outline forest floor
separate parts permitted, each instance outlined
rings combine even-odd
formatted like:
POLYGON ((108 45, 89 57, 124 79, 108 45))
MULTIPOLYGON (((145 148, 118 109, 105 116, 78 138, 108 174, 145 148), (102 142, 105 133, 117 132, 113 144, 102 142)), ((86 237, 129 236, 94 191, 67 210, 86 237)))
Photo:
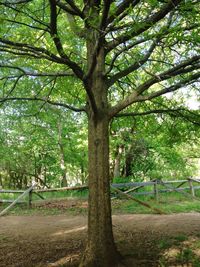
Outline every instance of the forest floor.
MULTIPOLYGON (((87 217, 85 214, 77 215, 73 215, 64 211, 62 215, 43 215, 39 214, 19 215, 8 215, 0 218, 0 267, 46 267, 77 266, 79 260, 85 244, 87 228, 87 217)), ((124 257, 126 266, 131 267, 150 267, 158 266, 162 267, 169 266, 187 266, 196 267, 200 266, 200 213, 178 213, 180 214, 163 215, 141 214, 117 214, 113 215, 113 220, 115 240, 119 250, 124 257)), ((87 205, 84 201, 81 205, 87 205)))

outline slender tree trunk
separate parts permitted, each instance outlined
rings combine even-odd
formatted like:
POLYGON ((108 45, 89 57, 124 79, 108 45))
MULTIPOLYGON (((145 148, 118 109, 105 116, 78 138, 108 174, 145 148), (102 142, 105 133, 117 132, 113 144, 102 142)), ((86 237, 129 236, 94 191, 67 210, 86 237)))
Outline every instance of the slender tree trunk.
POLYGON ((3 179, 1 173, 0 175, 0 186, 2 189, 3 185, 3 179))
POLYGON ((120 177, 121 173, 120 172, 120 166, 123 149, 123 146, 122 145, 118 145, 116 151, 114 162, 113 177, 113 178, 118 177, 120 177))
POLYGON ((68 186, 67 176, 67 172, 66 168, 65 159, 64 146, 62 142, 62 126, 60 118, 59 117, 58 124, 58 143, 60 154, 60 165, 62 173, 62 179, 61 183, 62 187, 64 187, 68 186))
POLYGON ((125 176, 127 177, 132 175, 132 165, 134 161, 133 146, 135 145, 131 144, 129 148, 127 149, 125 157, 125 176))
POLYGON ((109 163, 109 137, 108 132, 109 122, 105 115, 105 117, 99 120, 89 119, 88 149, 89 153, 89 203, 88 226, 88 238, 86 250, 82 259, 80 266, 83 267, 108 267, 115 266, 118 259, 118 254, 114 242, 112 228, 111 208, 110 199, 109 163))

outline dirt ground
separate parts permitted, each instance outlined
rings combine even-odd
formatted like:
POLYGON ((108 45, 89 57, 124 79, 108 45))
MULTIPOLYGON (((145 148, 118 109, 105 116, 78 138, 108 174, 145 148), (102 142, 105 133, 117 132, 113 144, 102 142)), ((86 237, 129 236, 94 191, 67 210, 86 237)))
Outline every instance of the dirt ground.
MULTIPOLYGON (((85 244, 87 228, 87 217, 83 215, 79 216, 66 215, 61 215, 43 216, 39 215, 25 216, 6 216, 0 218, 0 267, 40 267, 63 266, 77 266, 80 256, 85 244)), ((200 213, 191 213, 187 214, 161 215, 113 215, 114 232, 116 243, 120 251, 125 258, 125 262, 129 267, 133 266, 138 267, 143 266, 147 267, 156 266, 200 266, 200 213)))

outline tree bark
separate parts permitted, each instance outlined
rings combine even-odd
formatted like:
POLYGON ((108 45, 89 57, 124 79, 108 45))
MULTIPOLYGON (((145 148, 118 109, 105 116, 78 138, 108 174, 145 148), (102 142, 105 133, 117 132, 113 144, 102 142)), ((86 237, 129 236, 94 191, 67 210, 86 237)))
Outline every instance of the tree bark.
MULTIPOLYGON (((109 112, 107 88, 106 81, 104 76, 105 70, 105 53, 103 44, 105 40, 99 36, 100 33, 94 27, 86 26, 87 36, 87 51, 88 75, 85 81, 85 87, 88 94, 88 106, 87 110, 88 118, 88 171, 89 175, 88 180, 89 191, 88 210, 88 238, 85 251, 82 257, 79 267, 116 267, 119 260, 119 254, 117 251, 114 241, 112 227, 111 207, 110 196, 109 153, 109 112)), ((87 22, 87 25, 94 25, 95 19, 98 15, 99 9, 95 6, 97 2, 91 1, 90 11, 91 15, 87 22)))
POLYGON ((88 226, 88 239, 86 249, 81 260, 80 267, 114 267, 119 259, 118 253, 114 241, 112 229, 111 207, 110 200, 110 191, 109 168, 109 123, 108 119, 105 115, 102 119, 89 119, 88 145, 89 157, 89 203, 88 226))

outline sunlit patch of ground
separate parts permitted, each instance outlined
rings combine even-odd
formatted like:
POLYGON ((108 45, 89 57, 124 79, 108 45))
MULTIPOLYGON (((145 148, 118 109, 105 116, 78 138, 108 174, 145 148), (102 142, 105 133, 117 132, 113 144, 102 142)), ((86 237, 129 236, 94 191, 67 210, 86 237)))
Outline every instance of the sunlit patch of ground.
POLYGON ((163 266, 175 266, 200 267, 200 239, 196 237, 189 237, 188 239, 182 242, 177 243, 172 245, 172 246, 167 249, 165 249, 161 257, 160 261, 160 265, 163 266))

